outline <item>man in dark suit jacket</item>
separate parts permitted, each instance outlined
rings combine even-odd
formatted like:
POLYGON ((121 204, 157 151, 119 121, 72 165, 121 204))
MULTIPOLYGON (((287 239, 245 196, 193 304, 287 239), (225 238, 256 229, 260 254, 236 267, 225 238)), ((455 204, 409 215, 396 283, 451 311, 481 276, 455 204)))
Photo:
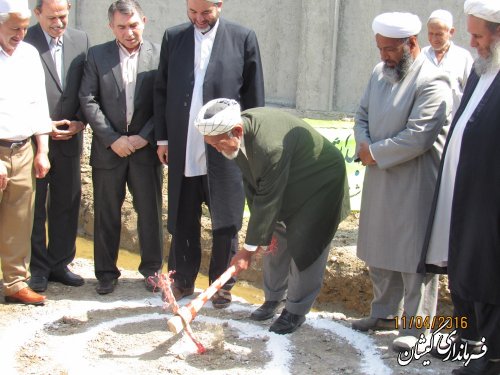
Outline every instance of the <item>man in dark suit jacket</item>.
POLYGON ((134 0, 119 0, 110 5, 108 12, 109 23, 116 39, 89 49, 80 91, 82 109, 94 132, 92 141, 90 162, 92 166, 95 217, 94 224, 94 249, 95 271, 98 280, 97 293, 102 294, 112 293, 120 273, 116 265, 119 247, 121 220, 121 208, 125 197, 126 185, 129 189, 138 215, 138 230, 141 259, 139 270, 145 278, 146 289, 153 290, 147 279, 162 268, 161 210, 162 206, 161 185, 161 165, 158 160, 153 139, 153 88, 160 50, 159 46, 143 39, 142 36, 146 19, 140 5, 134 0))
POLYGON ((435 271, 443 268, 448 271, 450 292, 454 307, 454 323, 457 333, 448 338, 458 352, 465 346, 468 355, 476 353, 477 359, 466 361, 467 365, 453 370, 452 374, 465 375, 500 375, 500 260, 500 154, 498 147, 500 132, 500 1, 468 0, 463 4, 467 18, 467 29, 471 36, 470 45, 477 50, 478 55, 464 90, 462 100, 453 120, 443 153, 424 245, 424 250, 418 272, 435 271))
MULTIPOLYGON (((168 29, 163 38, 158 76, 155 87, 155 137, 158 142, 158 155, 162 163, 169 166, 168 191, 168 230, 173 235, 169 258, 169 270, 175 270, 173 292, 177 299, 192 294, 201 259, 200 232, 201 205, 204 201, 208 206, 211 214, 213 242, 208 281, 213 282, 225 271, 238 246, 238 232, 241 227, 244 202, 241 174, 234 162, 225 159, 212 149, 206 147, 201 136, 191 129, 194 118, 203 104, 215 98, 225 97, 237 100, 245 108, 264 106, 264 92, 263 75, 257 39, 253 31, 220 18, 223 2, 219 0, 187 0, 188 16, 191 22, 168 29)), ((233 279, 211 300, 216 308, 226 307, 231 301, 230 289, 235 284, 233 279)))
POLYGON ((70 286, 79 286, 84 284, 84 279, 69 270, 68 266, 74 259, 76 250, 75 243, 77 233, 81 191, 80 162, 83 139, 82 131, 86 122, 80 108, 78 93, 83 72, 83 67, 89 45, 88 34, 67 27, 69 11, 71 6, 68 0, 37 0, 34 12, 39 22, 28 29, 25 41, 33 45, 39 51, 45 74, 45 83, 51 119, 53 120, 53 130, 49 144, 49 157, 52 168, 45 178, 37 179, 34 221, 31 240, 32 251, 30 268, 32 276, 29 283, 32 289, 39 292, 46 291, 48 280, 57 281, 70 286), (46 237, 46 222, 48 218, 48 244, 46 237), (57 41, 56 45, 52 46, 53 41, 57 41))
POLYGON ((253 253, 264 247, 268 252, 264 257, 264 289, 266 302, 250 316, 255 320, 266 320, 273 317, 286 297, 285 307, 280 316, 270 327, 270 331, 280 334, 285 334, 295 331, 303 322, 320 290, 331 241, 339 223, 342 205, 346 175, 344 159, 340 151, 305 122, 284 112, 267 108, 255 108, 240 113, 240 106, 232 99, 215 99, 204 106, 195 122, 196 126, 205 137, 205 141, 228 159, 234 159, 242 172, 248 204, 251 213, 244 245, 231 261, 241 269, 248 269, 253 253))

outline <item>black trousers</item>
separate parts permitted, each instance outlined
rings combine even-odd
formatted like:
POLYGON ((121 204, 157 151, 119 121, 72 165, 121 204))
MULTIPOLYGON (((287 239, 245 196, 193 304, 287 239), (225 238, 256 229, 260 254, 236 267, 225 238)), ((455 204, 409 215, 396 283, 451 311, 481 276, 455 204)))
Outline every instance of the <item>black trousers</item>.
POLYGON ((31 239, 31 259, 30 268, 32 275, 49 277, 51 271, 60 271, 73 261, 76 251, 75 243, 78 229, 78 222, 81 194, 80 155, 72 156, 65 156, 58 151, 49 155, 51 165, 51 169, 45 178, 36 180, 36 187, 34 221, 31 239), (46 220, 48 224, 48 243, 46 237, 46 220))
POLYGON ((457 331, 462 339, 477 341, 481 341, 484 336, 488 350, 485 356, 489 359, 500 359, 500 306, 478 302, 465 300, 456 294, 452 292, 451 295, 454 306, 454 316, 461 318, 464 317, 467 321, 467 327, 464 329, 458 329, 457 331))
POLYGON ((133 204, 137 214, 137 227, 139 240, 141 260, 138 271, 145 277, 152 276, 162 268, 163 256, 163 245, 161 213, 162 206, 161 183, 162 185, 161 165, 145 165, 134 162, 125 157, 117 167, 110 169, 93 168, 92 173, 94 193, 94 258, 96 278, 100 280, 109 280, 118 278, 121 274, 116 265, 120 241, 122 206, 126 192, 127 185, 133 199, 133 204))
MULTIPOLYGON (((201 224, 202 204, 205 203, 210 208, 207 176, 199 176, 195 177, 183 177, 176 228, 176 233, 172 234, 172 239, 168 262, 168 270, 175 270, 174 278, 175 284, 181 287, 193 287, 200 267, 201 259, 201 224)), ((235 226, 212 231, 212 249, 209 267, 209 283, 215 281, 229 266, 231 260, 238 248, 238 232, 235 226)), ((232 278, 224 285, 224 289, 230 290, 234 285, 236 279, 232 278)))

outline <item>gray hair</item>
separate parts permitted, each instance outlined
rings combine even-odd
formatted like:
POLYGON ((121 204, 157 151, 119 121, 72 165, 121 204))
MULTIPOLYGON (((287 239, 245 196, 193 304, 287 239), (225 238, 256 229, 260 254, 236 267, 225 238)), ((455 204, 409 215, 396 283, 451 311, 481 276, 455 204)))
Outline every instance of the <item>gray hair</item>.
MULTIPOLYGON (((42 6, 44 2, 44 0, 36 0, 35 6, 34 9, 41 11, 42 6)), ((70 0, 66 0, 66 1, 68 8, 68 10, 71 6, 70 0)))
POLYGON ((0 13, 0 24, 2 24, 6 22, 10 19, 10 15, 13 14, 19 15, 18 16, 19 18, 24 19, 29 19, 31 16, 31 12, 28 8, 28 10, 22 12, 4 13, 0 13))
POLYGON ((139 3, 135 0, 117 0, 111 4, 108 10, 108 18, 109 22, 112 22, 114 14, 118 12, 125 15, 132 15, 136 13, 142 18, 145 16, 143 11, 139 3))
POLYGON ((500 25, 500 23, 496 23, 491 21, 485 20, 486 24, 486 26, 491 33, 496 33, 497 29, 500 25))

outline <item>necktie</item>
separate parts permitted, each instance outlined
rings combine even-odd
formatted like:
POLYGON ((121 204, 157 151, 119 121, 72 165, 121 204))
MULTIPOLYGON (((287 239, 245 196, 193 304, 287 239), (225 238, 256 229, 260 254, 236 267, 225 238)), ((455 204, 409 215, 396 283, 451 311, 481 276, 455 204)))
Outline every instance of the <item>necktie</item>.
POLYGON ((50 45, 51 49, 51 53, 55 64, 56 70, 62 87, 63 83, 63 79, 62 68, 63 63, 62 54, 62 40, 59 38, 52 38, 51 41, 50 45))

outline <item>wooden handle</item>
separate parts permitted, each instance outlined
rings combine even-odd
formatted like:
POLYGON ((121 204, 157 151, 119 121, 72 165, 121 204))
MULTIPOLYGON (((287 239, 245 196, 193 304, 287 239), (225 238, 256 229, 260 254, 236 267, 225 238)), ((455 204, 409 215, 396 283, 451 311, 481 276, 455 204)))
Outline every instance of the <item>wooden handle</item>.
POLYGON ((170 331, 176 334, 182 331, 187 323, 188 324, 196 317, 197 313, 206 302, 233 276, 237 274, 239 270, 235 266, 231 266, 214 282, 187 305, 180 308, 177 312, 175 316, 169 319, 167 323, 170 331))
POLYGON ((184 325, 181 317, 177 315, 168 320, 167 324, 169 329, 172 333, 176 334, 180 333, 184 328, 184 325))

